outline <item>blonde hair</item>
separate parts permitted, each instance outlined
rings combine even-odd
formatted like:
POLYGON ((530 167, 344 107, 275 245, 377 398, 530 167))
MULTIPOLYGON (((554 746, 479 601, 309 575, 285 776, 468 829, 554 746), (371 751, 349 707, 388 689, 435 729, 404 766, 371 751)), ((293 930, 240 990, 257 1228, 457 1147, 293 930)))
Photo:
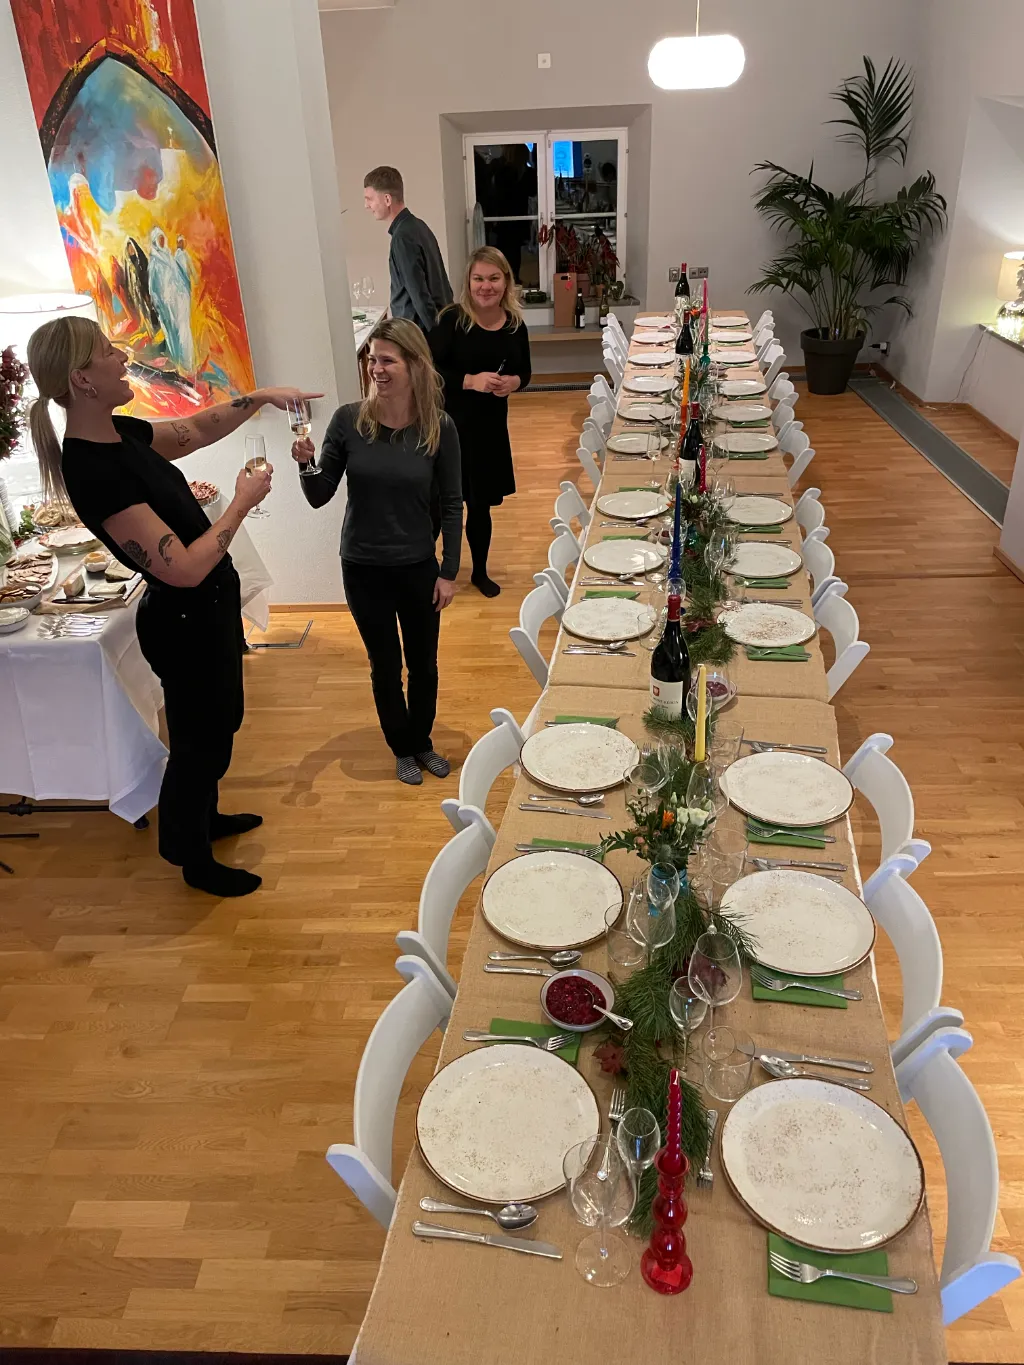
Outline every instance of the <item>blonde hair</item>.
MULTIPOLYGON (((418 432, 418 447, 429 456, 435 455, 440 444, 441 422, 443 411, 442 382, 434 367, 431 353, 422 331, 415 323, 405 319, 388 318, 378 322, 368 342, 381 341, 394 345, 401 353, 409 368, 412 391, 414 418, 413 422, 418 432)), ((378 440, 382 423, 378 414, 378 396, 374 385, 361 405, 356 426, 361 435, 372 441, 378 440)))
POLYGON ((473 269, 479 262, 498 268, 504 276, 505 288, 500 304, 506 313, 510 330, 516 330, 524 321, 512 270, 504 254, 495 247, 483 246, 473 251, 466 266, 460 298, 457 305, 460 315, 460 325, 467 330, 479 321, 474 310, 470 286, 470 280, 473 269))
POLYGON ((39 394, 29 410, 29 428, 40 469, 44 501, 68 502, 68 498, 61 469, 62 449, 50 416, 48 404, 52 401, 67 410, 71 400, 71 375, 73 371, 87 367, 103 334, 97 323, 87 318, 76 316, 60 316, 40 326, 30 337, 27 346, 28 365, 39 394))

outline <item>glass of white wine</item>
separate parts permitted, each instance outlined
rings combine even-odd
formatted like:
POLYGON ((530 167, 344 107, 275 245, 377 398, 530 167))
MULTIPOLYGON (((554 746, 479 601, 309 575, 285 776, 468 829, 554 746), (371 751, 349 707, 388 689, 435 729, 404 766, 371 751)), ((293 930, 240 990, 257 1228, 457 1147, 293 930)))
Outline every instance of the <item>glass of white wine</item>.
MULTIPOLYGON (((254 435, 245 437, 245 467, 250 473, 254 473, 265 468, 267 464, 265 438, 261 435, 254 435)), ((247 514, 248 518, 265 518, 270 515, 261 505, 257 504, 247 514)))
MULTIPOLYGON (((298 439, 308 438, 311 431, 311 409, 309 401, 301 398, 287 399, 286 408, 291 433, 298 439)), ((319 475, 320 470, 313 458, 308 462, 299 465, 299 474, 303 477, 313 477, 319 475)))

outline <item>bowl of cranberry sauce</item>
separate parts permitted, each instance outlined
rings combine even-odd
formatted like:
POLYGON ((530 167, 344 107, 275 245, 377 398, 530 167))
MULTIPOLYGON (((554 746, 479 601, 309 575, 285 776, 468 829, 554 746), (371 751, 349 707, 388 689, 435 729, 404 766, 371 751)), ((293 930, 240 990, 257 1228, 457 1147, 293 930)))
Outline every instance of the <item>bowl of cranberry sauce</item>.
POLYGON ((570 1031, 585 1032, 605 1022, 604 1017, 595 1007, 595 1003, 610 1011, 614 1006, 614 990, 609 981, 601 975, 582 968, 574 968, 558 973, 547 979, 541 989, 540 998, 542 1009, 550 1022, 570 1031))

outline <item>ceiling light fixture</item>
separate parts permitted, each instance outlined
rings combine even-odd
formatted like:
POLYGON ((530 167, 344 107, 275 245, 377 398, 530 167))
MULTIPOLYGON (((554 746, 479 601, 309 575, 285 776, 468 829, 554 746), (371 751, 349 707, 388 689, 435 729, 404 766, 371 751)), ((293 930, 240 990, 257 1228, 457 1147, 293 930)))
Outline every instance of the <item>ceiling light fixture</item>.
POLYGON ((701 36, 699 32, 700 0, 697 0, 694 37, 667 37, 657 42, 649 54, 648 71, 652 82, 661 88, 674 90, 719 88, 731 85, 739 78, 745 66, 745 51, 738 39, 731 35, 723 34, 701 36))

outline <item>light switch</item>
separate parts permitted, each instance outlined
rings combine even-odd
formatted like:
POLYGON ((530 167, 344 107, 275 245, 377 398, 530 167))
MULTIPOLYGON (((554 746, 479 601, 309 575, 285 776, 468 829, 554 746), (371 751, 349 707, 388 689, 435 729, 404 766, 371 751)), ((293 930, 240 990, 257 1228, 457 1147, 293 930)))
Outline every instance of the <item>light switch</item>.
POLYGON ((539 69, 551 69, 551 53, 538 53, 537 63, 539 69))

